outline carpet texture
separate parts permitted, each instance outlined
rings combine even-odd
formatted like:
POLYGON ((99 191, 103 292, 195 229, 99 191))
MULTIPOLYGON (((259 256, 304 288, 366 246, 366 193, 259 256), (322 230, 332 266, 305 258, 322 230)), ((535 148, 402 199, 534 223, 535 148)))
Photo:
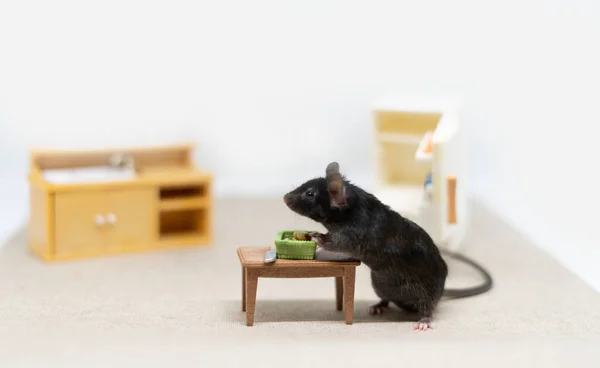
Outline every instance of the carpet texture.
MULTIPOLYGON (((150 367, 191 366, 224 367, 261 365, 362 367, 376 363, 453 367, 488 366, 562 366, 595 365, 600 357, 600 295, 550 257, 524 239, 481 207, 473 204, 473 224, 465 242, 464 253, 486 266, 494 277, 495 286, 489 293, 468 299, 443 301, 439 306, 433 331, 414 332, 410 316, 394 307, 383 317, 369 317, 366 308, 377 300, 371 288, 368 268, 363 265, 357 270, 355 316, 354 325, 345 326, 343 313, 335 310, 334 279, 259 279, 254 327, 246 327, 244 314, 241 310, 241 273, 235 249, 239 246, 270 245, 277 231, 284 228, 323 228, 286 210, 281 200, 217 200, 215 211, 215 241, 212 246, 107 257, 47 264, 27 252, 25 230, 17 232, 0 251, 0 367, 74 367, 139 366, 150 367)), ((472 285, 481 281, 477 273, 464 265, 449 261, 450 275, 447 285, 452 287, 472 285)))

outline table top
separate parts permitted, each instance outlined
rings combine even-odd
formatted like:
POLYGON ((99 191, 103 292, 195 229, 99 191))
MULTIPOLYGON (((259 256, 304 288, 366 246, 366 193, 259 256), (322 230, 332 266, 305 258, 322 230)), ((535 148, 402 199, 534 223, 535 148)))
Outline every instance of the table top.
POLYGON ((237 254, 243 267, 305 267, 309 268, 330 267, 358 266, 361 265, 361 261, 332 261, 310 260, 296 260, 278 259, 273 263, 264 264, 264 256, 267 251, 271 249, 271 247, 241 247, 237 249, 237 254))

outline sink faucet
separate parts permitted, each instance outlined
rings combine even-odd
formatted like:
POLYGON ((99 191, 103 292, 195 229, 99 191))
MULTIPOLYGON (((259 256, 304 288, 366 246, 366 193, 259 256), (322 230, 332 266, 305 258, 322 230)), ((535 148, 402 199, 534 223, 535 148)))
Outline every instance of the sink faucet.
POLYGON ((125 168, 135 170, 135 159, 131 153, 114 153, 109 158, 109 163, 111 167, 116 167, 124 169, 125 168))

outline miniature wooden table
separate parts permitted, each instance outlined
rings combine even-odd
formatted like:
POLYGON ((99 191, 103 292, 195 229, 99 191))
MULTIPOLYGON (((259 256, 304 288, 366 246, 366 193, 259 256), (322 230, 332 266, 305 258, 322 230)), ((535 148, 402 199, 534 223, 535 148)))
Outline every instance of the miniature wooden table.
POLYGON ((273 263, 266 264, 263 262, 265 254, 271 247, 240 247, 237 251, 242 267, 242 311, 246 311, 246 326, 252 326, 254 322, 258 277, 275 278, 300 278, 335 277, 336 303, 337 310, 345 310, 345 320, 348 325, 353 324, 354 308, 355 274, 356 267, 360 265, 360 261, 328 261, 306 260, 292 260, 278 259, 273 263))

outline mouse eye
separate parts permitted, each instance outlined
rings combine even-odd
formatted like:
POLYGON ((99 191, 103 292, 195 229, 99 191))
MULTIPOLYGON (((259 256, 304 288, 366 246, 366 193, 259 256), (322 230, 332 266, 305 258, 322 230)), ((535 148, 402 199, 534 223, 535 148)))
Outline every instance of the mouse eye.
POLYGON ((314 196, 314 192, 311 190, 309 190, 305 192, 305 195, 308 197, 312 197, 314 196))

